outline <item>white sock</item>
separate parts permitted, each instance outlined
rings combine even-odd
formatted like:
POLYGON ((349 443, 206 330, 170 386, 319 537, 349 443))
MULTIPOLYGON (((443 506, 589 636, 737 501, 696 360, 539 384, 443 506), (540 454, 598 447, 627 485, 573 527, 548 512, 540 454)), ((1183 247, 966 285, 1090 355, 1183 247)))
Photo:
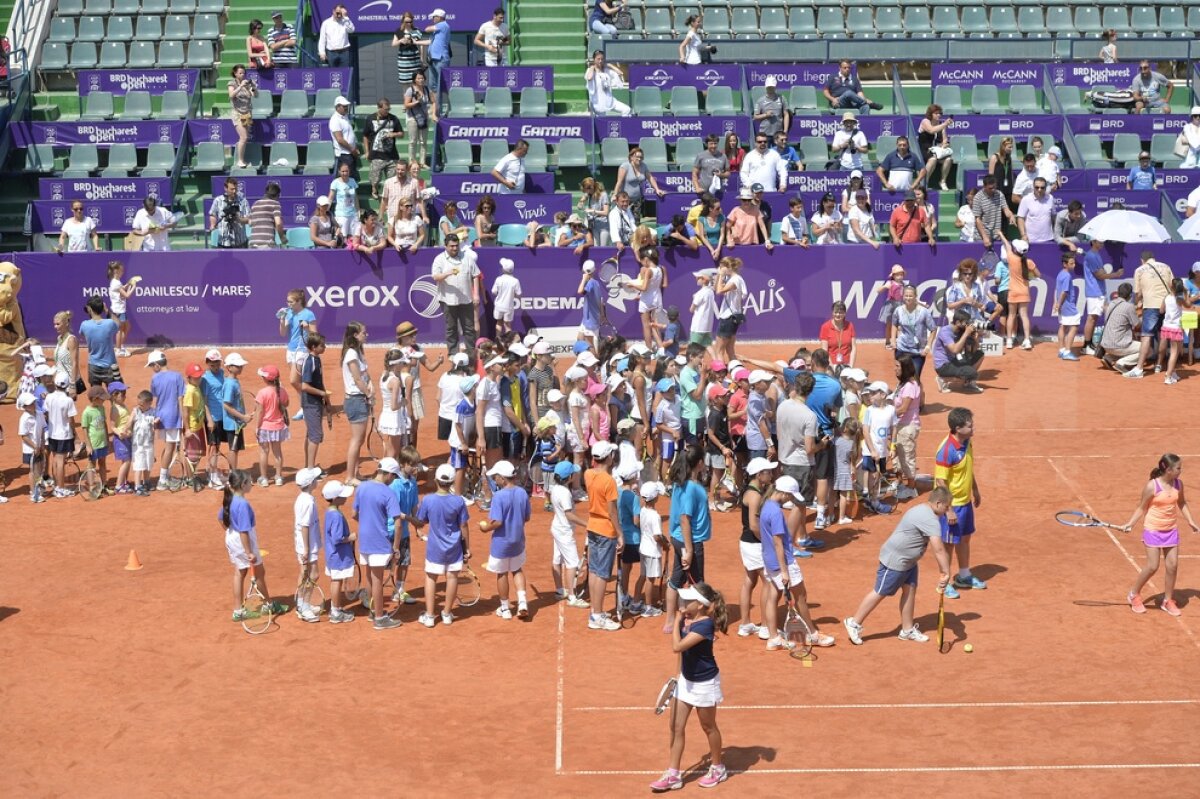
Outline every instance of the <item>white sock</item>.
POLYGON ((506 599, 504 599, 499 602, 502 609, 510 609, 510 601, 506 599))
POLYGON ((958 577, 964 579, 968 579, 973 575, 969 569, 964 568, 959 570, 958 577))
POLYGON ((168 473, 166 469, 160 469, 159 474, 159 479, 164 480, 168 478, 168 473))
POLYGON ((527 596, 526 591, 517 591, 517 598, 518 604, 527 604, 527 596))
POLYGON ((400 594, 404 594, 404 584, 402 581, 396 583, 396 592, 400 594))

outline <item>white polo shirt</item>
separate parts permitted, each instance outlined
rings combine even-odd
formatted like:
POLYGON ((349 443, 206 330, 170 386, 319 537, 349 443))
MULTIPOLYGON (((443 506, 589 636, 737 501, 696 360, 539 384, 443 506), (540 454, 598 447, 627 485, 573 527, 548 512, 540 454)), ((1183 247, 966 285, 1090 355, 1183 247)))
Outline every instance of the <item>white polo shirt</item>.
POLYGON ((338 156, 349 154, 350 150, 340 144, 334 134, 341 132, 345 141, 351 144, 355 143, 355 136, 352 124, 347 116, 335 111, 331 116, 329 122, 329 129, 335 155, 338 156))

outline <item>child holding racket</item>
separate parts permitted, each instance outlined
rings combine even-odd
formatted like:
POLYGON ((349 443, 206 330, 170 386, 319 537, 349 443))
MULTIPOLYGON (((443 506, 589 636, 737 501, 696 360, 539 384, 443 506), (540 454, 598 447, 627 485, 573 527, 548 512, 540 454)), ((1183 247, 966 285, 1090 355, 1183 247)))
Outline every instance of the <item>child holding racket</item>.
POLYGON ((110 396, 103 386, 93 386, 88 389, 87 396, 88 406, 81 415, 84 443, 88 453, 89 460, 98 471, 104 493, 108 493, 107 485, 108 473, 107 459, 109 452, 109 430, 104 405, 110 396))
POLYGON ((245 617, 242 605, 245 595, 244 583, 248 572, 252 572, 259 585, 264 596, 270 601, 272 615, 280 615, 287 612, 287 605, 271 600, 257 540, 255 512, 245 497, 253 487, 250 472, 235 469, 230 472, 228 484, 223 488, 223 504, 217 515, 218 520, 225 532, 225 544, 228 556, 235 570, 233 582, 234 598, 232 621, 241 622, 245 617))
POLYGON ((654 424, 660 440, 660 446, 658 454, 658 472, 661 479, 666 480, 677 450, 682 446, 682 421, 676 381, 670 377, 665 377, 658 381, 656 388, 661 397, 653 415, 654 424))
POLYGON ((947 487, 951 494, 951 507, 942 521, 943 543, 952 545, 952 555, 958 558, 959 571, 945 591, 946 598, 959 599, 958 589, 986 590, 987 584, 973 575, 970 570, 970 542, 975 529, 974 511, 981 501, 979 486, 973 471, 973 415, 970 409, 959 407, 951 410, 947 418, 950 433, 939 446, 935 459, 934 485, 947 487))
POLYGON ((523 568, 526 558, 525 525, 530 520, 531 508, 528 492, 514 484, 515 468, 509 461, 503 460, 496 462, 486 473, 496 481, 497 488, 493 495, 488 519, 479 522, 480 531, 493 534, 486 569, 497 575, 497 591, 500 603, 495 614, 506 621, 512 618, 509 596, 510 575, 516 589, 517 605, 517 616, 522 619, 528 619, 527 589, 523 568))
POLYGON ((227 375, 221 384, 222 426, 224 439, 228 446, 229 458, 231 471, 238 468, 239 453, 245 449, 245 443, 243 429, 255 416, 255 411, 249 411, 246 407, 239 378, 248 362, 237 352, 229 354, 223 361, 227 375))
POLYGON ((259 446, 259 471, 258 486, 265 487, 269 486, 268 471, 271 459, 275 462, 274 485, 283 486, 283 458, 282 443, 289 440, 288 417, 289 396, 281 386, 279 369, 273 365, 265 365, 256 371, 265 384, 254 397, 259 417, 257 436, 259 446))
MULTIPOLYGON (((293 505, 294 527, 294 548, 299 564, 299 572, 297 586, 298 591, 307 578, 317 580, 317 565, 321 542, 320 521, 313 492, 320 475, 320 469, 306 467, 296 473, 295 482, 299 492, 293 505)), ((305 622, 314 623, 318 622, 322 607, 302 606, 298 596, 295 612, 305 622)))
POLYGON ((350 529, 341 507, 354 492, 354 488, 332 479, 322 486, 322 495, 329 505, 324 516, 324 544, 326 563, 326 574, 330 580, 330 622, 336 624, 354 621, 354 616, 342 609, 344 581, 352 578, 355 571, 354 543, 356 536, 350 529))
POLYGON ((35 503, 43 502, 41 481, 33 479, 32 467, 34 457, 40 454, 44 459, 45 455, 44 439, 45 427, 43 415, 36 411, 36 400, 32 394, 27 392, 19 395, 15 405, 21 412, 17 430, 22 443, 22 463, 30 467, 30 500, 35 503))
POLYGON ((148 483, 149 477, 154 461, 154 427, 157 421, 152 411, 153 395, 149 390, 142 390, 137 397, 137 406, 133 412, 130 424, 130 439, 132 455, 131 463, 134 479, 136 495, 146 497, 150 495, 148 483))
POLYGON ((646 576, 644 572, 639 577, 633 594, 628 593, 633 566, 641 566, 640 543, 641 536, 639 520, 641 509, 637 492, 641 463, 622 468, 618 466, 614 471, 618 486, 618 523, 623 543, 623 548, 619 560, 617 593, 622 612, 626 614, 640 615, 643 609, 638 599, 642 593, 646 576))
POLYGON ((637 588, 642 590, 644 582, 643 606, 642 616, 653 618, 663 615, 663 610, 658 605, 662 599, 657 589, 664 575, 664 554, 667 550, 667 542, 662 532, 661 514, 657 510, 658 499, 666 492, 665 485, 656 481, 651 481, 642 484, 639 492, 642 500, 638 521, 640 532, 639 552, 642 574, 638 582, 637 588))
POLYGON ((455 417, 447 440, 450 448, 448 463, 455 470, 454 485, 454 493, 463 498, 468 505, 473 504, 476 498, 464 496, 465 470, 468 465, 468 449, 477 442, 476 387, 481 380, 473 374, 460 378, 459 388, 462 396, 455 408, 455 417))
POLYGON ((766 593, 763 614, 768 633, 767 651, 792 650, 796 645, 782 635, 778 621, 778 602, 785 594, 790 595, 788 601, 793 602, 807 630, 807 643, 811 646, 827 647, 835 645, 834 637, 820 633, 812 619, 807 602, 807 595, 802 573, 796 561, 796 556, 791 533, 783 512, 783 502, 794 502, 802 508, 805 502, 795 478, 786 475, 777 477, 760 507, 759 526, 766 593))
POLYGON ((108 296, 111 316, 118 325, 115 341, 115 355, 119 357, 129 357, 129 352, 125 347, 126 340, 130 327, 127 312, 127 300, 134 293, 139 278, 134 277, 127 283, 123 283, 124 265, 118 260, 109 261, 107 269, 107 276, 109 281, 108 296))
POLYGON ((586 529, 587 523, 574 512, 575 503, 569 485, 580 470, 578 466, 570 461, 564 460, 553 467, 553 482, 548 495, 554 514, 550 527, 554 550, 551 564, 556 596, 560 601, 566 599, 568 606, 579 608, 590 607, 589 603, 575 593, 580 557, 575 536, 575 527, 586 529))
POLYGON ((432 628, 435 624, 436 584, 439 576, 446 575, 446 590, 441 617, 443 625, 450 625, 453 621, 452 609, 456 600, 459 573, 470 556, 469 541, 469 517, 466 503, 461 496, 451 493, 451 487, 460 474, 451 464, 440 464, 435 471, 436 493, 424 497, 411 520, 416 529, 429 525, 425 559, 425 611, 417 620, 425 627, 432 628))
POLYGON ((418 507, 418 491, 416 473, 422 461, 420 454, 415 447, 406 446, 397 454, 401 472, 391 484, 390 488, 396 497, 404 517, 398 524, 393 518, 388 520, 389 532, 393 538, 396 556, 392 565, 395 570, 395 590, 392 598, 395 603, 413 604, 417 601, 405 590, 404 586, 411 560, 411 545, 409 522, 418 507))
POLYGON ((186 384, 183 399, 183 455, 189 462, 193 468, 199 464, 207 448, 206 436, 205 405, 201 387, 204 370, 198 363, 191 363, 186 366, 184 374, 186 384))
POLYGON ((1165 561, 1165 575, 1163 597, 1159 607, 1171 616, 1180 616, 1181 612, 1174 600, 1174 589, 1177 575, 1179 540, 1178 517, 1181 512, 1194 533, 1200 532, 1200 528, 1193 518, 1187 503, 1180 476, 1182 472, 1182 460, 1177 454, 1167 453, 1162 456, 1150 474, 1150 479, 1144 488, 1138 505, 1126 526, 1129 530, 1144 517, 1143 540, 1147 555, 1147 562, 1138 575, 1128 595, 1128 601, 1134 613, 1145 613, 1145 606, 1140 596, 1141 589, 1158 570, 1161 561, 1165 561))
POLYGON ((725 632, 729 620, 723 595, 702 581, 696 585, 679 589, 680 613, 671 626, 673 652, 680 654, 680 670, 671 712, 670 745, 670 763, 663 776, 649 785, 653 792, 664 792, 681 788, 683 784, 680 768, 685 744, 685 732, 688 719, 694 708, 708 741, 711 764, 706 774, 698 782, 700 787, 711 788, 726 780, 728 775, 722 760, 722 737, 716 721, 717 706, 723 701, 720 673, 713 650, 716 631, 725 632))

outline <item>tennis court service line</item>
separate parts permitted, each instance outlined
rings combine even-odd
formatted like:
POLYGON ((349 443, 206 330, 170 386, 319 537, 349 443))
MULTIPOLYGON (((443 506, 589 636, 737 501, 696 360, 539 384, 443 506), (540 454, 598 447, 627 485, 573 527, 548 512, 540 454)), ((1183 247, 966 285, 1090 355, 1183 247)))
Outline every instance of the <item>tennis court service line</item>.
POLYGON ((556 673, 556 706, 555 771, 556 775, 563 774, 564 705, 564 642, 565 620, 565 602, 558 602, 556 673))
MULTIPOLYGON (((1159 770, 1200 769, 1200 763, 1100 763, 1094 764, 1003 765, 973 766, 929 765, 917 767, 808 768, 773 768, 737 770, 730 769, 730 774, 761 775, 875 774, 921 773, 925 774, 949 772, 960 773, 1063 771, 1078 771, 1101 770, 1115 771, 1126 770, 1159 770)), ((660 775, 663 769, 653 770, 582 770, 563 773, 574 776, 619 776, 660 775)), ((685 774, 700 773, 703 770, 693 770, 685 774)))
MULTIPOLYGON (((1200 699, 1149 699, 1145 700, 1129 699, 1125 700, 1073 700, 961 702, 915 703, 856 703, 838 704, 720 705, 721 711, 746 710, 750 711, 765 710, 888 710, 998 708, 1031 708, 1182 705, 1200 705, 1200 699)), ((572 711, 587 712, 612 712, 645 711, 649 707, 641 705, 637 706, 584 706, 571 708, 572 711)))

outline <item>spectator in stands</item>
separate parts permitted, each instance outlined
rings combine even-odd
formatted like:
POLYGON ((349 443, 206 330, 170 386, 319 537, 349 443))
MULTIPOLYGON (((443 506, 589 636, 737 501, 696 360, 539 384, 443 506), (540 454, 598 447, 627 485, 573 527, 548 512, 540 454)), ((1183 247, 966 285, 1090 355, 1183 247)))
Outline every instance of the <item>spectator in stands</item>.
POLYGON ((787 186, 786 166, 775 149, 770 148, 770 138, 766 134, 760 133, 755 136, 755 146, 742 160, 740 170, 740 182, 743 187, 750 187, 756 183, 772 187, 772 191, 786 192, 787 186))
POLYGON ((368 208, 361 214, 356 234, 351 241, 354 251, 362 255, 371 256, 377 254, 387 247, 389 242, 387 232, 379 222, 378 214, 373 210, 368 208))
POLYGON ((1007 198, 999 191, 997 178, 990 174, 984 177, 982 190, 975 193, 971 206, 975 221, 976 229, 985 248, 990 249, 995 241, 1003 238, 1003 219, 1007 219, 1010 224, 1015 224, 1015 217, 1008 205, 1007 198))
POLYGON ((338 165, 338 173, 331 183, 328 197, 333 205, 333 214, 340 228, 346 236, 352 235, 359 212, 357 195, 358 183, 351 175, 351 169, 349 165, 343 163, 338 165))
POLYGON ((297 41, 293 27, 285 23, 283 13, 275 10, 272 14, 273 26, 267 34, 268 45, 274 64, 279 67, 295 67, 299 64, 297 45, 297 41))
POLYGON ((249 206, 245 198, 239 195, 237 181, 231 177, 226 177, 224 184, 224 193, 213 200, 209 213, 209 229, 218 231, 218 247, 223 249, 244 248, 248 245, 245 225, 249 223, 249 206))
POLYGON ((728 157, 719 151, 720 138, 715 134, 711 134, 706 137, 704 150, 697 154, 692 166, 691 178, 693 189, 698 195, 707 192, 716 197, 721 196, 730 174, 730 166, 728 157))
POLYGON ((979 233, 973 208, 973 202, 977 192, 976 188, 969 188, 966 192, 963 204, 957 212, 954 224, 960 231, 960 242, 973 243, 979 239, 979 233))
POLYGON ((485 195, 477 204, 474 216, 474 226, 476 230, 476 246, 493 246, 498 244, 498 235, 499 225, 495 219, 496 204, 492 197, 485 195))
POLYGON ((505 21, 505 12, 503 7, 498 7, 493 10, 492 18, 481 25, 474 39, 474 44, 483 50, 484 65, 490 67, 501 66, 506 62, 505 53, 510 40, 510 33, 505 21))
POLYGON ((612 36, 617 35, 618 31, 614 24, 614 17, 623 5, 619 0, 596 0, 589 17, 589 26, 591 31, 598 34, 612 36))
POLYGON ((441 305, 445 321, 446 342, 450 352, 457 352, 460 341, 465 345, 469 358, 473 360, 476 337, 475 314, 476 303, 483 294, 482 280, 474 251, 470 249, 460 249, 458 238, 448 237, 445 243, 445 250, 434 259, 432 266, 432 278, 437 285, 438 299, 441 305))
POLYGON ((638 223, 630 209, 630 196, 624 191, 617 191, 614 195, 614 200, 609 213, 608 222, 610 242, 618 250, 618 257, 632 243, 634 233, 638 223))
POLYGON ((257 69, 270 69, 273 65, 272 54, 267 42, 263 35, 263 22, 258 19, 253 19, 249 24, 248 35, 246 39, 247 61, 257 69))
POLYGON ((917 195, 911 190, 905 193, 904 201, 893 209, 889 222, 892 243, 898 247, 904 244, 916 243, 920 241, 922 232, 927 228, 928 224, 925 208, 917 202, 917 195))
POLYGON ((427 153, 427 135, 430 117, 430 102, 424 72, 417 72, 412 77, 412 82, 404 91, 403 103, 405 110, 408 135, 408 159, 418 170, 425 165, 427 153))
POLYGON ((1031 244, 1051 241, 1054 239, 1053 198, 1049 193, 1047 181, 1038 177, 1033 184, 1033 193, 1025 196, 1020 202, 1017 213, 1017 224, 1020 237, 1031 244))
POLYGON ((774 149, 784 163, 786 169, 797 169, 803 171, 804 165, 797 150, 789 144, 787 132, 779 131, 774 134, 774 149))
POLYGON ((421 190, 421 184, 415 175, 410 174, 411 170, 409 162, 402 159, 396 162, 394 175, 384 182, 381 203, 381 212, 389 222, 397 216, 399 205, 402 200, 408 200, 412 202, 415 208, 419 208, 421 217, 428 223, 428 216, 423 204, 419 202, 421 190))
POLYGON ((362 150, 367 152, 370 166, 371 195, 373 199, 379 199, 379 185, 381 180, 386 181, 398 159, 398 154, 395 139, 404 134, 399 119, 390 112, 390 101, 386 98, 382 98, 377 101, 377 111, 364 122, 362 137, 362 150))
POLYGON ((1116 63, 1118 58, 1116 42, 1118 37, 1117 30, 1109 28, 1102 33, 1102 37, 1105 43, 1101 48, 1099 53, 1102 63, 1107 64, 1116 63))
POLYGON ((842 127, 834 134, 830 148, 831 154, 838 158, 842 170, 862 170, 864 157, 869 148, 865 133, 858 128, 856 116, 853 112, 845 112, 842 117, 842 127))
POLYGON ((144 199, 143 208, 136 213, 133 220, 132 227, 134 233, 144 236, 141 246, 141 250, 147 252, 170 252, 169 231, 177 225, 174 215, 169 209, 158 207, 157 197, 151 195, 144 199))
MULTIPOLYGON (((663 234, 662 243, 664 247, 675 247, 684 246, 693 250, 698 250, 700 245, 695 228, 687 222, 686 214, 679 213, 672 216, 670 224, 663 234)), ((575 253, 582 255, 582 251, 575 253)))
POLYGON ((978 329, 971 322, 971 315, 966 309, 959 309, 953 313, 950 323, 939 329, 933 343, 933 358, 939 391, 947 394, 950 390, 947 381, 951 379, 961 379, 966 390, 978 393, 982 390, 976 382, 978 375, 977 366, 984 356, 978 345, 978 329))
POLYGON ((679 63, 686 65, 698 65, 704 62, 704 54, 710 51, 711 46, 704 44, 702 27, 703 19, 701 15, 691 15, 686 20, 686 28, 684 36, 679 46, 679 63))
POLYGON ((757 132, 773 137, 781 131, 786 133, 788 129, 789 117, 784 98, 776 92, 777 80, 775 76, 769 74, 764 81, 764 87, 765 93, 755 102, 753 120, 759 124, 757 132))
POLYGON ((1169 104, 1174 91, 1174 86, 1172 82, 1159 72, 1153 71, 1148 60, 1142 60, 1139 64, 1139 72, 1133 79, 1130 89, 1134 96, 1134 106, 1133 113, 1138 114, 1142 113, 1148 109, 1167 114, 1172 113, 1169 104))
MULTIPOLYGON (((398 214, 394 220, 390 221, 387 240, 389 245, 395 248, 397 252, 415 253, 426 243, 427 231, 422 219, 414 214, 414 205, 413 201, 406 199, 400 202, 398 214)), ((444 238, 448 243, 452 238, 448 236, 444 238)))
MULTIPOLYGON (((443 206, 443 213, 439 220, 438 225, 442 242, 446 241, 451 235, 458 238, 464 247, 469 245, 471 229, 459 215, 458 203, 454 201, 446 201, 443 206)), ((434 243, 431 239, 430 244, 434 243)))
POLYGON ((725 136, 724 152, 730 163, 730 168, 732 172, 740 172, 741 165, 746 154, 744 149, 740 145, 738 134, 734 132, 730 132, 725 136))
POLYGON ((869 201, 869 195, 864 191, 858 191, 855 197, 855 204, 849 212, 849 227, 847 231, 847 242, 852 243, 867 243, 878 251, 880 244, 877 227, 869 201))
POLYGON ((593 113, 603 115, 614 113, 626 118, 632 114, 630 106, 615 99, 613 95, 613 88, 624 86, 624 80, 619 70, 614 66, 607 64, 603 51, 595 50, 588 64, 584 76, 590 103, 593 113))
POLYGON ((792 197, 789 201, 789 214, 785 215, 781 221, 781 240, 784 245, 799 246, 806 249, 811 245, 808 233, 808 224, 804 214, 804 208, 803 199, 799 197, 792 197))
POLYGON ((921 241, 935 242, 937 236, 936 229, 938 217, 937 212, 932 203, 928 199, 928 194, 925 187, 917 185, 912 190, 916 197, 916 201, 919 206, 924 209, 926 218, 926 223, 921 236, 921 241))
POLYGON ((1127 190, 1150 191, 1155 190, 1156 171, 1151 161, 1150 152, 1142 151, 1139 155, 1138 163, 1130 169, 1127 179, 1127 190))
POLYGON ((1068 252, 1075 253, 1082 253, 1082 246, 1078 237, 1078 233, 1088 219, 1079 200, 1072 200, 1064 210, 1058 211, 1054 218, 1054 239, 1057 244, 1068 252))
POLYGON ((1036 161, 1037 175, 1048 182, 1048 191, 1052 193, 1061 187, 1060 179, 1062 149, 1055 145, 1050 147, 1048 151, 1036 161))
POLYGON ((811 217, 811 232, 816 244, 822 245, 842 243, 842 237, 844 226, 842 213, 837 207, 834 195, 827 191, 821 198, 818 208, 811 217))
POLYGON ((347 7, 338 2, 333 8, 331 16, 322 22, 319 30, 318 43, 318 54, 321 61, 333 68, 351 67, 351 47, 350 36, 355 33, 355 26, 349 18, 347 7))
POLYGON ((1191 110, 1189 122, 1185 124, 1178 137, 1176 146, 1177 150, 1181 148, 1187 151, 1179 168, 1190 169, 1200 167, 1200 106, 1194 106, 1191 110))
MULTIPOLYGON (((773 220, 773 210, 764 194, 764 186, 760 183, 753 183, 750 188, 754 196, 755 202, 763 219, 765 226, 768 231, 772 228, 773 220)), ((760 236, 757 243, 761 244, 766 242, 769 238, 760 236)))
POLYGON ((583 214, 596 243, 601 246, 608 246, 608 229, 609 203, 608 196, 602 183, 590 176, 584 178, 580 184, 581 195, 577 207, 583 214))
POLYGON ((1019 206, 1023 198, 1033 193, 1034 185, 1037 178, 1036 162, 1037 156, 1030 152, 1023 157, 1023 168, 1017 175, 1013 183, 1011 201, 1014 208, 1019 206))
MULTIPOLYGON (((994 178, 995 186, 1007 204, 1014 193, 1014 175, 1012 157, 1015 144, 1012 136, 1004 136, 1000 141, 998 149, 989 158, 987 166, 987 173, 994 178)), ((1011 204, 1010 210, 1014 210, 1019 198, 1011 204)))
POLYGON ((953 164, 953 152, 948 140, 948 127, 954 122, 952 117, 942 118, 943 110, 940 105, 930 104, 927 109, 918 129, 918 148, 925 165, 924 171, 927 180, 932 184, 935 167, 939 169, 941 178, 939 186, 941 190, 949 190, 948 180, 953 164))
MULTIPOLYGON (((1124 375, 1136 379, 1144 376, 1144 368, 1150 367, 1147 359, 1152 346, 1158 342, 1162 321, 1162 309, 1163 301, 1170 292, 1170 287, 1174 277, 1169 266, 1156 261, 1152 251, 1146 250, 1141 253, 1140 258, 1141 263, 1134 273, 1134 285, 1135 301, 1141 312, 1141 335, 1139 355, 1135 366, 1124 375)), ((1168 347, 1158 346, 1157 367, 1161 367, 1168 347)))
POLYGON ((1190 192, 1185 202, 1185 218, 1191 218, 1196 212, 1198 207, 1200 207, 1200 186, 1190 192))
POLYGON ((839 207, 844 215, 848 215, 850 210, 855 204, 855 200, 856 196, 859 191, 867 191, 869 201, 870 197, 870 192, 864 181, 862 170, 851 170, 847 185, 842 191, 839 207))
POLYGON ((714 198, 710 197, 701 201, 701 212, 695 225, 701 242, 712 256, 714 260, 719 260, 723 248, 726 242, 726 219, 722 212, 720 202, 714 198))
POLYGON ((490 171, 491 177, 500 183, 499 194, 523 193, 525 189, 525 169, 524 158, 530 148, 527 140, 519 139, 513 150, 501 158, 490 171))
POLYGON ((630 198, 630 205, 634 218, 640 222, 643 215, 643 183, 648 183, 652 191, 660 198, 665 196, 665 192, 661 189, 654 175, 644 164, 644 151, 639 147, 633 147, 630 151, 627 161, 621 164, 618 169, 615 186, 616 190, 624 192, 630 198))
POLYGON ((584 255, 589 247, 594 246, 594 238, 583 218, 576 214, 571 214, 567 219, 561 230, 555 229, 553 246, 560 247, 571 247, 575 255, 584 255))
POLYGON ((833 108, 859 108, 868 107, 874 110, 881 110, 884 106, 868 99, 863 91, 861 83, 852 70, 853 64, 848 60, 842 60, 839 64, 839 69, 829 78, 824 89, 824 95, 833 108))
POLYGON ((252 122, 252 104, 258 90, 256 84, 247 77, 245 65, 237 64, 231 69, 231 79, 227 85, 227 92, 231 107, 233 123, 238 139, 235 149, 235 163, 238 168, 244 169, 248 166, 245 160, 245 147, 248 140, 252 122))
POLYGON ((884 189, 890 192, 907 191, 920 184, 926 178, 926 170, 921 159, 909 149, 909 139, 905 136, 899 136, 896 143, 896 149, 885 157, 877 168, 876 173, 884 189))
POLYGON ((424 33, 415 27, 414 13, 407 11, 403 13, 400 25, 393 34, 392 44, 397 50, 397 78, 403 93, 413 81, 416 74, 424 74, 421 49, 424 33))
POLYGON ((451 54, 451 46, 450 42, 451 30, 446 20, 446 12, 441 9, 435 9, 430 16, 433 23, 425 28, 425 33, 431 34, 431 38, 426 42, 419 43, 428 48, 428 81, 433 110, 432 119, 437 120, 440 106, 441 80, 443 70, 450 64, 451 54))
POLYGON ((750 188, 744 187, 739 192, 739 206, 730 213, 727 222, 726 244, 729 249, 737 245, 758 244, 761 235, 765 240, 768 251, 773 248, 769 240, 769 230, 766 226, 759 208, 755 201, 754 194, 750 188))
POLYGON ((1104 243, 1098 239, 1092 239, 1090 248, 1083 259, 1083 269, 1085 286, 1084 297, 1084 309, 1086 317, 1083 333, 1085 348, 1085 354, 1092 355, 1096 354, 1091 340, 1097 320, 1104 311, 1104 301, 1106 293, 1104 280, 1119 279, 1123 276, 1123 268, 1111 272, 1111 264, 1106 269, 1103 251, 1104 243))
POLYGON ((1133 287, 1128 283, 1123 283, 1118 286, 1116 296, 1108 306, 1105 315, 1105 324, 1101 342, 1104 353, 1102 360, 1107 365, 1124 374, 1139 364, 1141 356, 1141 348, 1134 335, 1135 331, 1139 326, 1138 311, 1131 299, 1133 295, 1133 287))
POLYGON ((277 237, 280 242, 286 240, 282 216, 282 209, 279 200, 281 189, 277 182, 271 181, 266 186, 263 197, 257 200, 250 208, 249 219, 250 228, 249 247, 253 249, 277 249, 277 237))
POLYGON ((355 168, 356 159, 360 152, 357 145, 352 123, 349 117, 351 103, 345 96, 338 96, 334 102, 334 111, 329 120, 329 128, 337 165, 345 164, 351 168, 355 168))
POLYGON ((314 213, 309 222, 310 238, 316 248, 341 249, 345 242, 344 234, 331 212, 331 202, 328 196, 322 195, 317 198, 314 213))
POLYGON ((59 253, 68 252, 76 252, 99 251, 100 249, 95 220, 84 215, 85 209, 83 200, 73 200, 71 206, 72 216, 63 222, 58 243, 55 251, 59 253))

